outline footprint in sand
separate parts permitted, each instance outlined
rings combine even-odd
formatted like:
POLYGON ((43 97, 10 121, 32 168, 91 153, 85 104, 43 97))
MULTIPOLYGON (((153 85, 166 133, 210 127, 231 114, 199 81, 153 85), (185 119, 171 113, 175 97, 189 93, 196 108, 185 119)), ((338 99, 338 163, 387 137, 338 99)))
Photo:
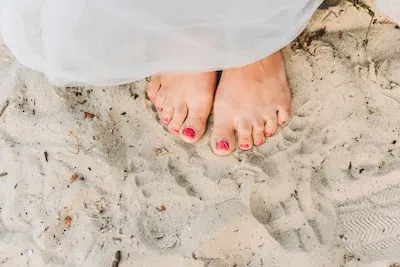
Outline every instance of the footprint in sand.
POLYGON ((319 185, 320 193, 331 199, 335 204, 338 215, 339 227, 341 232, 340 236, 346 249, 351 253, 363 261, 368 261, 392 258, 398 255, 400 248, 399 230, 398 226, 400 222, 400 173, 395 169, 400 163, 400 149, 395 142, 388 138, 385 141, 385 135, 377 133, 382 139, 378 141, 370 136, 366 135, 358 135, 344 145, 338 145, 331 150, 321 164, 321 172, 315 175, 313 183, 319 185))
POLYGON ((249 174, 257 185, 250 197, 249 203, 252 214, 259 222, 263 224, 272 237, 284 248, 289 251, 310 251, 330 242, 335 231, 336 221, 335 211, 330 202, 325 199, 320 199, 315 195, 315 191, 309 183, 312 172, 310 161, 315 149, 315 145, 307 145, 311 139, 316 137, 312 134, 315 130, 312 122, 315 112, 318 107, 315 102, 309 101, 300 107, 297 114, 283 130, 278 143, 279 151, 266 154, 262 151, 250 155, 242 163, 248 167, 235 172, 249 174))
POLYGON ((310 123, 312 119, 312 111, 308 110, 308 104, 312 106, 312 103, 307 103, 299 110, 297 115, 293 115, 287 126, 284 127, 277 143, 277 147, 280 152, 285 151, 289 153, 294 155, 302 152, 304 144, 305 139, 307 139, 312 131, 312 127, 310 127, 310 123))
POLYGON ((341 237, 347 250, 358 258, 364 261, 372 261, 398 258, 400 247, 400 228, 398 227, 400 224, 400 184, 388 187, 383 190, 368 196, 362 196, 352 201, 338 205, 338 217, 342 224, 342 233, 341 237))
POLYGON ((400 148, 398 141, 400 136, 397 127, 399 121, 394 117, 390 124, 383 124, 381 118, 390 116, 398 107, 394 105, 385 105, 390 99, 384 101, 375 94, 370 98, 369 103, 365 104, 366 108, 348 116, 346 119, 338 120, 323 131, 325 149, 320 154, 320 158, 314 160, 315 165, 311 184, 319 194, 331 200, 334 205, 338 218, 338 232, 345 248, 350 253, 363 261, 369 261, 392 258, 398 255, 400 248, 398 226, 400 222, 400 214, 398 210, 400 206, 400 174, 397 169, 400 163, 400 148), (378 108, 371 112, 370 106, 384 106, 387 108, 378 108))
POLYGON ((221 203, 210 205, 199 205, 199 203, 187 201, 184 205, 181 201, 175 202, 169 202, 168 207, 155 207, 149 206, 140 213, 138 220, 138 226, 141 236, 141 242, 154 249, 162 251, 173 251, 177 249, 188 257, 191 257, 193 251, 201 245, 203 241, 232 221, 248 214, 247 208, 244 204, 237 200, 232 199, 221 203))
POLYGON ((290 194, 282 201, 274 201, 259 192, 254 193, 251 197, 250 201, 250 205, 253 216, 261 223, 264 224, 267 230, 276 241, 282 245, 282 247, 289 251, 311 251, 331 241, 335 226, 336 217, 332 206, 327 202, 320 201, 319 203, 311 198, 310 191, 303 187, 307 190, 294 191, 290 194))
POLYGON ((137 219, 141 242, 154 249, 164 251, 184 250, 187 256, 191 257, 191 253, 207 238, 231 221, 249 213, 244 204, 235 198, 238 194, 238 186, 232 179, 218 179, 214 177, 208 177, 204 169, 205 161, 196 161, 196 157, 191 159, 190 164, 183 159, 171 157, 168 153, 160 154, 157 161, 150 162, 139 159, 146 158, 145 154, 136 158, 128 169, 127 180, 132 177, 138 190, 144 197, 141 201, 142 209, 137 219))

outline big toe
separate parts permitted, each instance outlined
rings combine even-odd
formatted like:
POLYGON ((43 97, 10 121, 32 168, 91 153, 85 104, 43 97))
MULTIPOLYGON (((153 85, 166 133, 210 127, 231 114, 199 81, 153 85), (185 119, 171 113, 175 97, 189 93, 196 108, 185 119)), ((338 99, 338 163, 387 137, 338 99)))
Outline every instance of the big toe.
POLYGON ((206 126, 208 118, 208 115, 205 115, 200 112, 196 112, 196 110, 190 109, 187 117, 182 127, 181 128, 181 137, 185 142, 190 143, 194 143, 196 142, 202 137, 206 130, 206 126))
POLYGON ((225 124, 221 124, 223 125, 215 125, 213 128, 211 138, 211 144, 213 151, 216 155, 223 156, 225 156, 231 154, 235 148, 235 132, 233 126, 234 125, 225 124))

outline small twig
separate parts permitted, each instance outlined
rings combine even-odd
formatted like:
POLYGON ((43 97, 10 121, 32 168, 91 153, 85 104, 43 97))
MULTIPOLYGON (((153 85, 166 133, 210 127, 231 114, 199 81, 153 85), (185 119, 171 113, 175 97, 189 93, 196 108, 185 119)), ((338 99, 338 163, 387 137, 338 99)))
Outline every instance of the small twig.
POLYGON ((69 131, 69 136, 75 138, 75 139, 77 143, 77 150, 76 152, 70 151, 70 152, 74 154, 78 154, 80 151, 80 142, 77 136, 71 131, 70 133, 69 131))
POLYGON ((340 16, 338 15, 334 12, 332 10, 330 11, 329 11, 327 15, 322 19, 322 23, 323 22, 332 14, 337 18, 340 16))
POLYGON ((10 103, 7 99, 4 105, 0 110, 0 117, 2 117, 2 116, 9 105, 10 103))
POLYGON ((368 38, 370 31, 374 18, 374 16, 371 16, 371 18, 366 34, 365 38, 363 42, 363 45, 366 46, 367 46, 368 42, 368 38))
POLYGON ((111 267, 118 267, 121 260, 121 251, 117 251, 115 254, 113 263, 112 263, 111 267))
POLYGON ((292 45, 292 49, 301 49, 306 52, 310 54, 311 56, 315 56, 309 49, 310 46, 313 41, 319 39, 326 33, 326 28, 322 28, 318 30, 313 32, 308 32, 304 31, 297 37, 295 41, 292 45))
POLYGON ((375 17, 375 13, 371 8, 370 6, 365 3, 361 0, 353 0, 353 2, 354 6, 358 9, 362 8, 365 11, 371 16, 371 18, 366 34, 366 36, 363 42, 363 46, 366 47, 368 43, 368 38, 371 27, 375 17))

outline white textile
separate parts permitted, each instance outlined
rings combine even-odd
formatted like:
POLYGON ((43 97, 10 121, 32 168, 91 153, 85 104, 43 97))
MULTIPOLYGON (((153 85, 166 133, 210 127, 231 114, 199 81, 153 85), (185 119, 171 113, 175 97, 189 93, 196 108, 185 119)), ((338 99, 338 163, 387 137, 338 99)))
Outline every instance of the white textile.
POLYGON ((301 32, 312 14, 323 0, 158 0, 0 0, 0 25, 2 38, 20 62, 28 67, 44 73, 55 84, 85 84, 104 85, 128 83, 159 72, 198 71, 214 70, 244 65, 260 59, 278 50, 287 44, 301 32))

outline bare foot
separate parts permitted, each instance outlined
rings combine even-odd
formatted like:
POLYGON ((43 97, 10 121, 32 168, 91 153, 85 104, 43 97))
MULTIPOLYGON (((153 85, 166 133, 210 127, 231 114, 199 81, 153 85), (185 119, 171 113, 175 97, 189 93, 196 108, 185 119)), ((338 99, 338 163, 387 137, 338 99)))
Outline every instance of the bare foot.
POLYGON ((159 112, 161 122, 167 125, 170 132, 175 134, 179 134, 183 140, 189 143, 193 143, 199 140, 206 130, 206 124, 212 107, 216 84, 216 72, 206 72, 208 73, 190 74, 181 75, 177 74, 165 75, 157 75, 152 77, 147 89, 147 93, 150 100, 154 103, 156 108, 159 112))
POLYGON ((213 151, 218 155, 229 155, 235 148, 236 139, 235 134, 236 133, 240 149, 245 150, 249 149, 254 145, 258 146, 264 144, 265 138, 273 135, 277 128, 278 124, 283 125, 289 120, 291 96, 289 86, 287 82, 283 59, 280 52, 276 53, 259 61, 240 68, 230 69, 223 71, 219 85, 217 89, 214 104, 214 122, 211 139, 213 151))

